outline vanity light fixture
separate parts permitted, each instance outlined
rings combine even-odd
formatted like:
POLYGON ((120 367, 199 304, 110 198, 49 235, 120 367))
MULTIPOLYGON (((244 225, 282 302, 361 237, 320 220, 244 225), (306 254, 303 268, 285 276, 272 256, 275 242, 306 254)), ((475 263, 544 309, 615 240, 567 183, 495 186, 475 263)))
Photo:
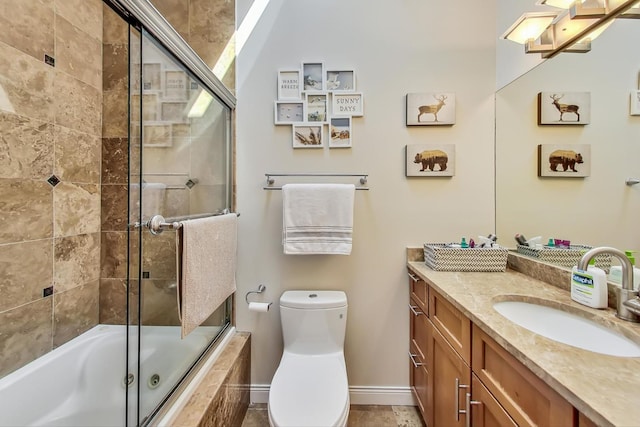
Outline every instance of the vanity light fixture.
POLYGON ((534 40, 538 39, 558 15, 556 12, 529 12, 523 14, 501 37, 521 44, 525 44, 530 40, 534 40))
MULTIPOLYGON (((512 33, 517 34, 517 27, 523 25, 528 19, 527 13, 521 16, 513 26, 501 37, 524 44, 526 53, 539 53, 545 58, 550 58, 562 52, 577 52, 582 53, 590 51, 592 41, 617 18, 640 18, 640 0, 540 0, 535 4, 551 6, 566 9, 562 12, 557 12, 554 18, 534 37, 535 33, 527 39, 511 37, 512 33)), ((533 15, 538 15, 549 12, 542 12, 533 15)))

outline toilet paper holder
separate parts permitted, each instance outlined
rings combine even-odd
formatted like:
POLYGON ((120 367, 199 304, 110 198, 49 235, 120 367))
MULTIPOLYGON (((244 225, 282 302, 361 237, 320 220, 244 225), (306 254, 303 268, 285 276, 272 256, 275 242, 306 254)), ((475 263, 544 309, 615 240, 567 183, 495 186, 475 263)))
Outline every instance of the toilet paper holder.
POLYGON ((248 299, 250 294, 254 294, 254 293, 258 294, 263 292, 266 288, 264 285, 260 284, 257 290, 247 292, 245 296, 245 300, 248 305, 250 303, 248 299))

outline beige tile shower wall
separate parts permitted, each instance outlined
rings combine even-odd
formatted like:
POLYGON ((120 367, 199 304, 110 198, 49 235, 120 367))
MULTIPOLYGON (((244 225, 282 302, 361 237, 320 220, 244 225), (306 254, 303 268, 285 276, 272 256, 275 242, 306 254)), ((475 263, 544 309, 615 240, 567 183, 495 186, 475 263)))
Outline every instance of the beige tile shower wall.
MULTIPOLYGON (((101 231, 100 294, 100 323, 115 324, 125 324, 127 320, 126 308, 127 286, 127 222, 129 146, 128 135, 129 59, 129 29, 127 23, 121 18, 107 5, 103 5, 103 43, 102 78, 103 92, 102 115, 102 156, 101 231)), ((131 250, 132 260, 136 261, 137 246, 131 250)), ((137 270, 135 261, 131 266, 132 275, 137 270)), ((130 288, 137 289, 137 285, 130 288)))
POLYGON ((209 66, 228 89, 235 93, 235 38, 235 1, 223 0, 151 0, 152 3, 201 58, 209 66))
POLYGON ((0 216, 4 222, 0 232, 0 361, 0 376, 17 369, 90 328, 98 322, 100 258, 100 193, 102 73, 102 21, 102 2, 98 0, 5 0, 0 3, 0 99, 0 201, 0 216), (53 174, 60 181, 55 186, 47 181, 53 174), (44 289, 53 286, 54 295, 44 296, 44 289))

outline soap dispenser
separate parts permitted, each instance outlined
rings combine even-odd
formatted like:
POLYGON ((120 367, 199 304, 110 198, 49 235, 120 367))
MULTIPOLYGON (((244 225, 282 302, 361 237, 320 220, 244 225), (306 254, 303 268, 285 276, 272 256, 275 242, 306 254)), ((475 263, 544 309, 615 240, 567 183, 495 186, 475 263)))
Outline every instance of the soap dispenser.
POLYGON ((594 266, 595 260, 591 258, 587 271, 581 270, 575 266, 572 268, 571 283, 571 298, 575 301, 587 306, 595 308, 607 308, 608 304, 607 281, 607 276, 604 270, 594 266))
MULTIPOLYGON (((640 284, 640 268, 635 266, 635 259, 634 254, 636 251, 629 250, 625 250, 625 254, 633 267, 633 290, 639 290, 640 284)), ((617 265, 610 268, 609 279, 611 281, 620 285, 622 281, 622 266, 617 265)))

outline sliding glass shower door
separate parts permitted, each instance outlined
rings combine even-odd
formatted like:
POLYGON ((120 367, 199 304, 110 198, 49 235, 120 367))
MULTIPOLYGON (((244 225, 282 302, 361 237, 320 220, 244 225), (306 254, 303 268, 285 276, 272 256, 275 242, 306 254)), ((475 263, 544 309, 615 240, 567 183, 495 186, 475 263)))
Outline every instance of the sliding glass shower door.
MULTIPOLYGON (((231 109, 222 102, 148 33, 134 30, 131 34, 130 79, 130 151, 129 202, 130 224, 147 224, 159 215, 168 223, 185 219, 216 214, 231 208, 231 109)), ((177 268, 176 231, 169 227, 153 233, 147 226, 130 229, 129 240, 129 282, 128 375, 131 380, 127 389, 128 425, 143 425, 149 421, 206 349, 230 322, 230 302, 223 304, 203 325, 181 340, 177 293, 177 268)))

